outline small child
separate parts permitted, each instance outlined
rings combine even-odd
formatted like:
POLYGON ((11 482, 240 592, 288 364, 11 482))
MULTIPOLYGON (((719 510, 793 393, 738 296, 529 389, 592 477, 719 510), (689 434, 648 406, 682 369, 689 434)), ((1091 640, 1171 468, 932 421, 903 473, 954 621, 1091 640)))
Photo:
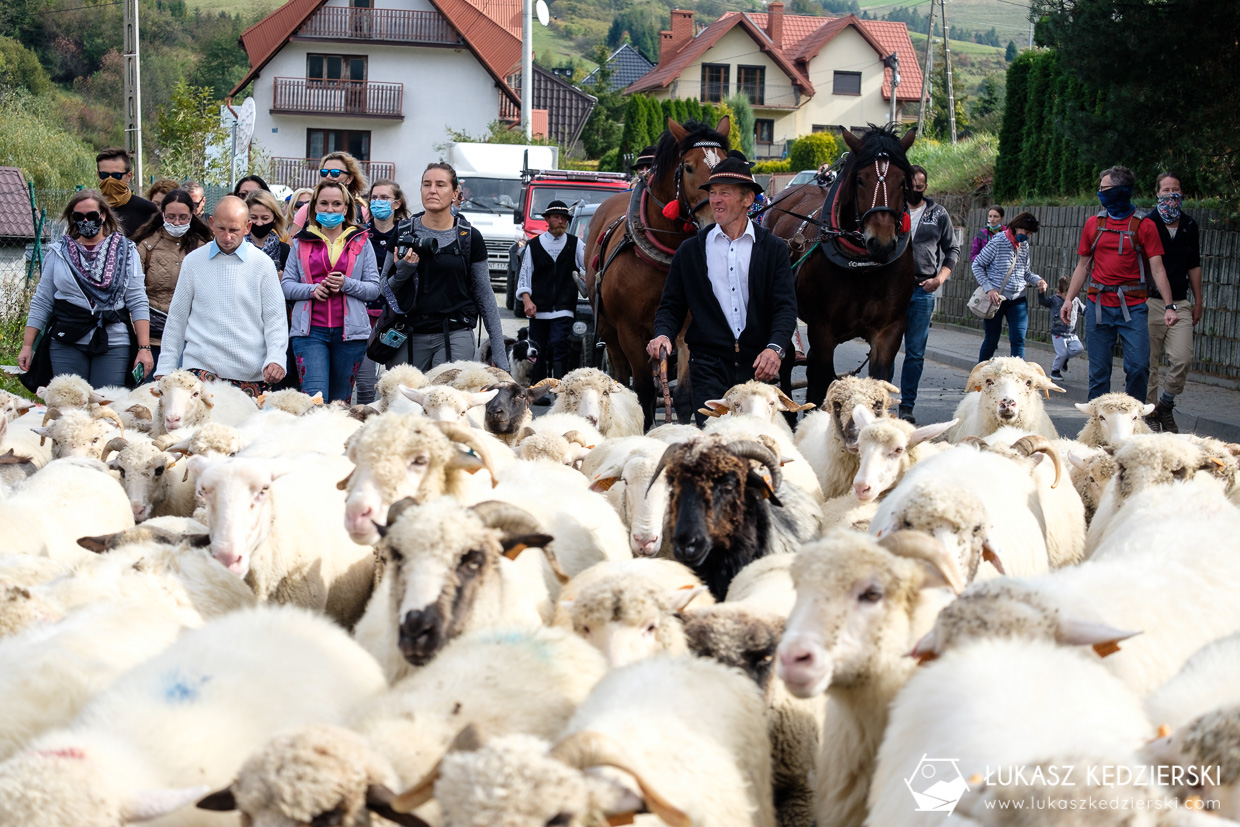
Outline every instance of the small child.
POLYGON ((1074 298, 1070 318, 1070 324, 1066 325, 1062 322, 1059 313, 1065 301, 1064 297, 1070 285, 1070 279, 1062 275, 1057 282, 1057 294, 1048 298, 1044 293, 1038 296, 1039 305, 1051 309, 1051 322, 1050 329, 1056 356, 1052 365, 1051 378, 1056 381, 1062 381, 1069 359, 1084 352, 1084 346, 1075 332, 1076 321, 1079 313, 1086 308, 1080 297, 1074 298))

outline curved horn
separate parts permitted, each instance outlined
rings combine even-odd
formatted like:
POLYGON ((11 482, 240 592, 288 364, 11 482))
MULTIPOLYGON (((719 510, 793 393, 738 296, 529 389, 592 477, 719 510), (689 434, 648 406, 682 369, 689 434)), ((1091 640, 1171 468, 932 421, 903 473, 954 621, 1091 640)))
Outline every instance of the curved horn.
POLYGON ((657 463, 647 488, 647 494, 667 465, 670 455, 679 448, 682 444, 671 444, 664 452, 657 463))
POLYGON ((956 594, 960 594, 967 584, 955 558, 946 552, 942 544, 926 533, 912 530, 898 530, 878 540, 878 544, 891 553, 898 556, 926 562, 935 568, 956 594))
POLYGON ((775 393, 788 411, 793 412, 809 410, 815 408, 815 404, 807 402, 803 404, 798 403, 790 397, 778 386, 774 386, 775 393))
POLYGON ((471 449, 491 476, 493 481, 496 479, 496 474, 489 451, 484 445, 472 428, 457 422, 434 422, 448 439, 471 449))
POLYGON ((471 509, 486 526, 497 529, 506 535, 523 535, 540 533, 544 530, 538 518, 525 509, 511 503, 495 500, 477 503, 471 509))
POLYGON ((531 386, 531 389, 545 386, 550 387, 552 392, 558 392, 558 388, 561 380, 554 378, 548 378, 540 381, 531 386))
POLYGON ((392 504, 389 508, 387 518, 387 527, 391 527, 403 513, 412 507, 416 506, 417 502, 411 497, 405 497, 392 504))
POLYGON ((187 455, 191 454, 190 447, 194 438, 191 436, 165 447, 164 450, 176 454, 187 455))
POLYGON ((114 422, 124 436, 124 426, 118 414, 110 408, 106 407, 100 407, 91 416, 96 419, 108 419, 114 422))
POLYGON ((580 730, 568 736, 551 749, 550 756, 575 769, 583 770, 598 766, 613 767, 631 775, 635 781, 650 812, 672 827, 691 827, 692 821, 688 815, 672 805, 650 786, 631 764, 629 759, 610 738, 599 733, 580 730))
MULTIPOLYGON (((48 407, 41 423, 41 428, 46 428, 49 422, 57 419, 61 417, 62 413, 58 408, 52 407, 48 407)), ((47 437, 40 435, 40 447, 44 446, 47 437)))
POLYGON ((977 375, 979 371, 989 364, 989 361, 977 363, 971 371, 966 381, 966 393, 976 390, 980 390, 980 385, 976 387, 977 383, 977 375))
MULTIPOLYGON (((390 805, 395 813, 409 813, 434 798, 434 786, 440 774, 442 758, 423 779, 392 799, 390 805)), ((480 729, 475 723, 470 723, 460 730, 449 745, 447 752, 474 752, 481 748, 484 740, 480 729)))
POLYGON ((570 443, 574 443, 585 448, 590 448, 594 447, 587 443, 585 438, 578 430, 570 430, 563 435, 565 440, 570 443))
POLYGON ((1054 470, 1054 480, 1051 487, 1056 488, 1059 484, 1062 472, 1062 462, 1058 451, 1055 447, 1046 437, 1039 435, 1026 435, 1012 444, 1012 448, 1024 456, 1029 457, 1036 453, 1042 453, 1049 457, 1053 464, 1054 470))
POLYGON ((128 440, 124 436, 112 438, 106 445, 101 453, 100 460, 106 463, 109 455, 112 451, 120 452, 126 448, 128 444, 128 440))
POLYGON ((755 440, 733 441, 725 446, 727 450, 739 457, 756 461, 762 463, 767 469, 771 477, 771 486, 772 492, 778 492, 782 481, 779 458, 763 443, 755 440))

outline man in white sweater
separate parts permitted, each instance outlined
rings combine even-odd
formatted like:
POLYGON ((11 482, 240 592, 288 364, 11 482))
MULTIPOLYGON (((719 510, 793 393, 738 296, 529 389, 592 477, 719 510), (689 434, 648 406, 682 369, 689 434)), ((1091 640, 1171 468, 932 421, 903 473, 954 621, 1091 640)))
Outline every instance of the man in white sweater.
POLYGON ((284 378, 288 331, 284 299, 274 262, 245 239, 250 227, 248 208, 240 198, 228 196, 220 200, 212 216, 213 242, 188 254, 183 261, 164 330, 157 377, 181 368, 208 373, 235 384, 265 382, 272 385, 284 378))

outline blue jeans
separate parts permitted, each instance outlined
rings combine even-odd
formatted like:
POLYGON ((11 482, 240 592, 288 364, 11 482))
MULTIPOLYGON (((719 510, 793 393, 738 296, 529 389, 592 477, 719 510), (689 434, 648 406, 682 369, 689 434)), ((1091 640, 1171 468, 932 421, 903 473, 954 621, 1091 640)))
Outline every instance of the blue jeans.
POLYGON ((344 341, 342 327, 327 328, 312 326, 308 335, 291 337, 302 391, 312 396, 321 391, 325 402, 342 401, 349 402, 361 362, 364 357, 367 344, 366 340, 344 341))
POLYGON ((131 367, 129 345, 110 347, 104 353, 95 355, 88 353, 85 345, 69 344, 53 341, 49 345, 53 372, 53 376, 75 374, 89 382, 95 389, 107 386, 124 386, 126 374, 131 367))
POLYGON ((1125 322, 1121 307, 1101 306, 1101 322, 1096 320, 1097 302, 1092 299, 1086 302, 1085 318, 1086 324, 1086 341, 1089 363, 1089 383, 1088 400, 1111 392, 1112 355, 1117 339, 1122 345, 1126 393, 1136 399, 1145 400, 1147 391, 1150 357, 1147 304, 1143 303, 1128 308, 1130 319, 1125 322))
POLYGON ((906 314, 906 328, 904 334, 904 356, 901 375, 901 397, 900 408, 912 409, 915 405, 918 387, 923 370, 924 357, 935 298, 934 292, 928 292, 916 286, 906 314))
POLYGON ((979 363, 988 360, 994 356, 1000 339, 1004 320, 1008 323, 1011 356, 1025 358, 1025 337, 1028 321, 1028 306, 1026 296, 1017 299, 1004 301, 993 318, 984 320, 984 337, 979 354, 979 363))

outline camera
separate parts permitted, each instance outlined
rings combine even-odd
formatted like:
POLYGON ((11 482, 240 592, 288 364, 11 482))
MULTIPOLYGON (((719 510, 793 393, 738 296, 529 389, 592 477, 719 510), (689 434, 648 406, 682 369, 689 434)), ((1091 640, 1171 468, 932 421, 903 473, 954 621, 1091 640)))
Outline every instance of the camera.
POLYGON ((405 233, 398 238, 395 248, 395 254, 398 259, 404 257, 410 250, 420 257, 437 254, 439 247, 438 241, 433 238, 422 238, 412 233, 405 233))

